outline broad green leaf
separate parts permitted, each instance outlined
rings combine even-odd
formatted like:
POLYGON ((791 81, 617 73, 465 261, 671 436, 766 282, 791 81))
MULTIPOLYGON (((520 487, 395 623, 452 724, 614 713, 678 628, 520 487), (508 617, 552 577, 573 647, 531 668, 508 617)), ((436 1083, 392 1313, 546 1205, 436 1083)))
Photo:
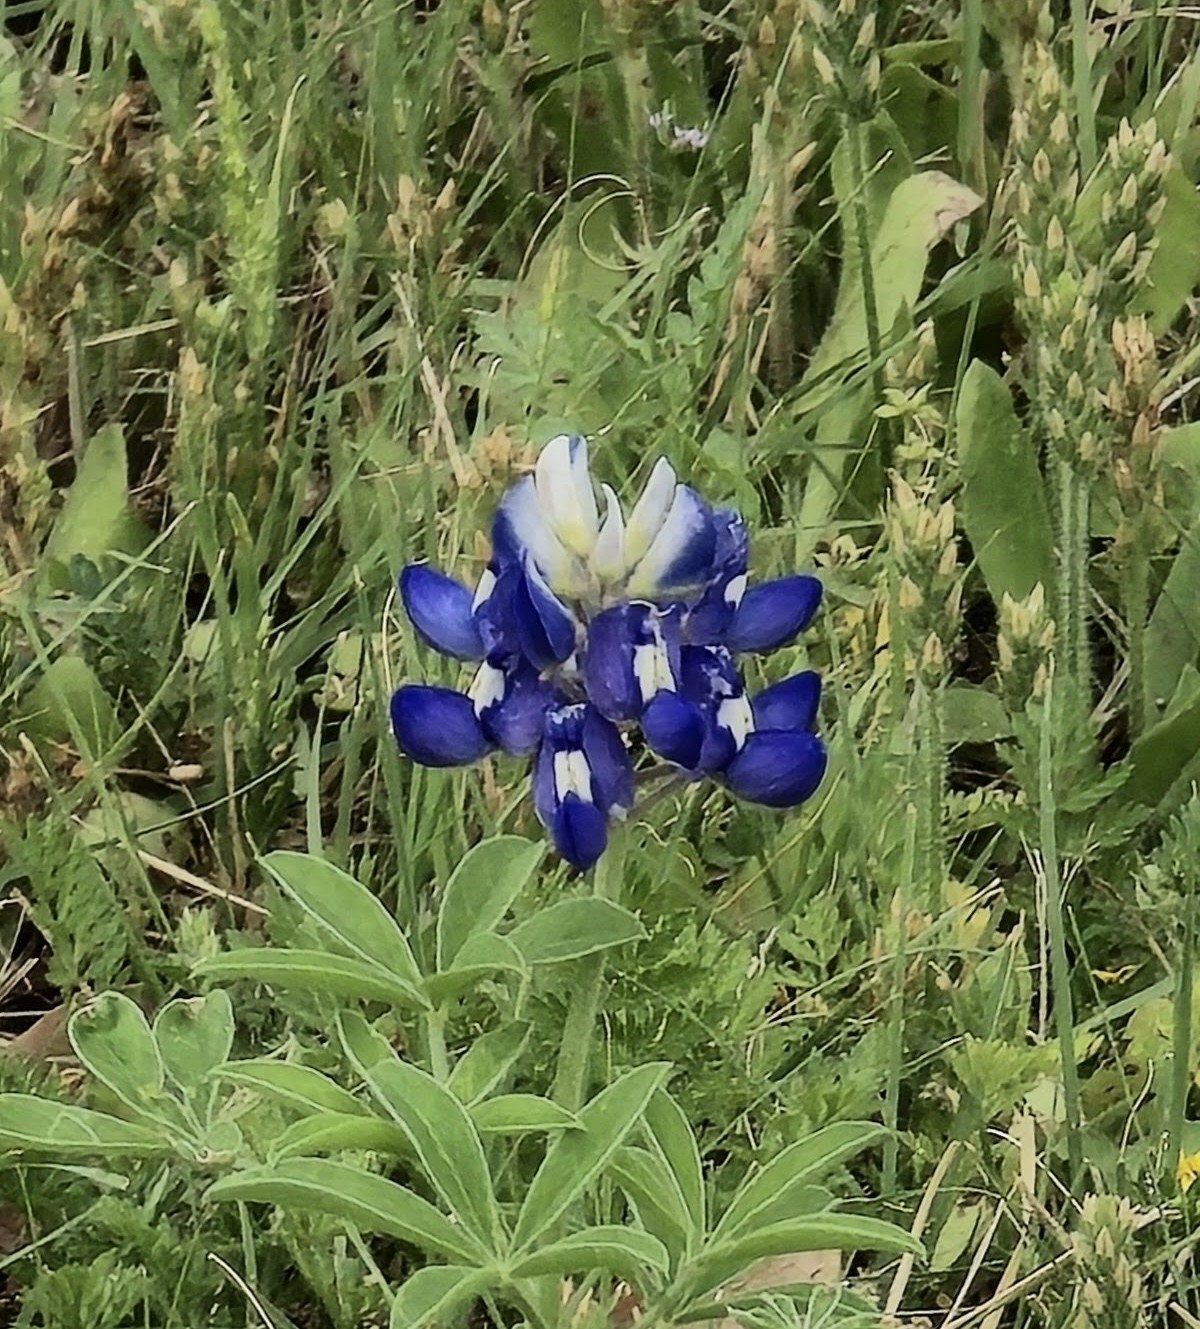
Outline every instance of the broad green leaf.
POLYGON ((107 1114, 30 1095, 0 1093, 0 1150, 41 1151, 69 1156, 86 1155, 153 1154, 172 1149, 167 1135, 107 1114))
POLYGON ((963 483, 957 506, 976 559, 995 604, 999 605, 1004 594, 1022 600, 1041 582, 1048 594, 1052 588, 1056 565, 1050 517, 1035 447, 1016 414, 1008 387, 995 369, 976 359, 963 377, 957 402, 954 428, 963 483))
POLYGON ((271 1203, 282 1208, 315 1210, 349 1222, 362 1230, 388 1235, 450 1258, 476 1262, 484 1253, 471 1236, 414 1192, 361 1168, 329 1160, 296 1159, 283 1161, 269 1167, 249 1169, 218 1180, 205 1194, 208 1199, 271 1203))
POLYGON ((981 686, 957 681, 946 688, 943 695, 943 726, 948 745, 953 746, 962 743, 990 743, 1011 736, 1013 728, 1011 719, 999 695, 981 686))
POLYGON ((407 939, 390 913, 370 890, 340 868, 312 855, 287 851, 277 851, 264 856, 263 864, 284 891, 342 945, 361 960, 373 963, 414 988, 420 984, 421 976, 407 939))
POLYGON ((624 1145, 608 1163, 607 1173, 626 1194, 637 1215, 642 1227, 658 1238, 676 1261, 681 1261, 693 1248, 704 1232, 697 1234, 677 1182, 663 1156, 643 1147, 624 1145))
POLYGON ((645 1125, 672 1174, 694 1236, 701 1237, 707 1227, 706 1204, 702 1165, 697 1143, 686 1115, 665 1088, 659 1088, 652 1097, 645 1112, 645 1125))
POLYGON ((458 997, 481 982, 500 972, 524 975, 528 972, 524 957, 508 938, 492 933, 477 933, 466 940, 459 950, 451 967, 424 980, 426 993, 435 1005, 442 1005, 458 997))
POLYGON ((1130 772, 1128 778, 1107 801, 1107 806, 1115 812, 1137 806, 1156 806, 1200 754, 1200 680, 1190 665, 1182 675, 1174 702, 1166 716, 1136 739, 1124 764, 1130 772))
POLYGON ((374 1116, 358 1113, 320 1112, 292 1123, 271 1145, 273 1158, 280 1159, 351 1150, 376 1152, 393 1157, 408 1157, 411 1153, 407 1137, 393 1122, 374 1116))
POLYGON ((470 937, 480 933, 489 933, 499 924, 534 874, 544 854, 544 843, 510 835, 502 835, 484 841, 470 849, 454 870, 443 894, 437 920, 437 963, 440 970, 449 969, 470 937))
POLYGON ((69 586, 67 567, 75 556, 81 555, 97 565, 110 553, 133 554, 144 548, 148 535, 129 505, 126 449, 123 431, 118 424, 110 424, 99 430, 86 445, 74 479, 48 538, 42 557, 42 564, 51 587, 62 590, 69 586))
POLYGON ((542 1247, 516 1264, 510 1273, 516 1278, 550 1275, 588 1274, 597 1269, 616 1275, 635 1287, 645 1291, 649 1282, 648 1273, 661 1276, 666 1274, 669 1264, 668 1253, 662 1243, 649 1234, 632 1228, 613 1226, 598 1226, 584 1229, 542 1247))
POLYGON ((817 1250, 865 1250, 923 1255, 923 1246, 902 1228, 879 1219, 830 1211, 773 1224, 735 1236, 723 1241, 715 1240, 693 1265, 695 1294, 699 1295, 721 1285, 757 1261, 768 1257, 817 1250))
POLYGON ((581 897, 561 901, 540 911, 522 923, 508 935, 529 965, 560 963, 644 938, 646 934, 639 920, 632 913, 609 901, 594 897, 581 897))
MULTIPOLYGON (((485 1243, 496 1241, 501 1230, 501 1221, 481 1140, 464 1105, 448 1089, 423 1070, 394 1056, 370 1065, 355 1062, 377 1103, 394 1119, 408 1137, 430 1181, 457 1219, 485 1243)), ((346 1052, 354 1059, 351 1047, 346 1052)))
POLYGON ((663 1063, 654 1063, 633 1069, 595 1096, 578 1114, 582 1129, 565 1132, 553 1141, 529 1187, 519 1214, 514 1237, 514 1248, 519 1251, 534 1246, 602 1172, 642 1116, 651 1097, 664 1080, 670 1067, 663 1063))
POLYGON ((578 1117, 553 1101, 536 1095, 522 1093, 503 1095, 487 1099, 471 1107, 470 1116, 478 1131, 486 1133, 520 1133, 578 1128, 580 1124, 578 1117))
POLYGON ((1195 237, 1200 231, 1200 194, 1182 169, 1173 165, 1165 175, 1163 183, 1167 206, 1156 228, 1157 243, 1146 278, 1140 285, 1133 302, 1134 311, 1148 314, 1154 331, 1160 336, 1168 331, 1181 308, 1200 283, 1200 246, 1195 245, 1195 237))
POLYGON ((318 1070, 300 1064, 268 1059, 251 1059, 228 1063, 216 1069, 214 1074, 221 1079, 262 1092, 277 1100, 306 1112, 369 1115, 369 1109, 346 1090, 318 1070))
POLYGON ((390 1314, 390 1329, 421 1329, 430 1324, 444 1325, 452 1321, 455 1312, 492 1286, 497 1280, 496 1271, 472 1266, 445 1265, 427 1267, 416 1272, 397 1291, 390 1314))
POLYGON ((522 1054, 528 1042, 532 1027, 529 1022, 514 1022, 479 1037, 455 1065, 449 1079, 449 1087, 462 1102, 471 1105, 486 1097, 505 1079, 522 1054))
POLYGON ((714 1235, 728 1239, 750 1230, 784 1219, 788 1196, 797 1190, 814 1185, 838 1167, 887 1135, 887 1130, 876 1123, 851 1121, 832 1124, 785 1148, 744 1182, 717 1224, 714 1235))
POLYGON ((231 1002, 225 989, 216 989, 204 997, 173 1000, 160 1010, 154 1021, 153 1034, 166 1072, 177 1085, 188 1091, 196 1089, 212 1070, 226 1062, 232 1046, 235 1029, 231 1002))
POLYGON ((1145 723, 1150 726, 1159 720, 1175 694, 1185 670, 1200 658, 1200 522, 1196 522, 1184 535, 1156 601, 1146 629, 1144 647, 1145 723))
POLYGON ((73 655, 59 655, 48 666, 31 689, 22 706, 29 714, 25 727, 33 738, 71 744, 78 738, 95 756, 106 752, 116 743, 121 731, 115 707, 96 674, 83 658, 73 655))
POLYGON ((337 1018, 340 1039, 351 1060, 357 1065, 370 1066, 377 1062, 389 1060, 396 1054, 386 1036, 374 1025, 357 1012, 340 1011, 337 1018))
POLYGON ((164 1066, 150 1026, 140 1008, 127 995, 112 991, 104 993, 74 1014, 68 1023, 68 1036, 77 1055, 91 1074, 136 1113, 171 1123, 180 1122, 180 1106, 166 1093, 164 1066))
POLYGON ((428 1003, 423 993, 374 963, 321 951, 260 947, 223 953, 202 962, 194 968, 196 974, 223 982, 245 979, 276 986, 299 989, 347 999, 382 1002, 390 1005, 428 1009, 428 1003))
MULTIPOLYGON (((864 427, 871 402, 870 383, 849 387, 844 383, 848 373, 866 363, 868 339, 861 265, 856 260, 854 185, 847 172, 837 173, 846 182, 839 191, 839 208, 845 222, 844 262, 833 317, 805 375, 804 387, 825 379, 827 387, 826 403, 816 423, 816 450, 796 522, 800 543, 796 553, 798 563, 805 564, 817 542, 824 536, 840 495, 847 467, 860 450, 846 443, 867 438, 864 427)), ((904 311, 912 308, 921 292, 930 251, 952 228, 980 206, 982 199, 970 189, 939 171, 923 171, 899 182, 891 192, 870 244, 872 278, 879 331, 886 351, 893 328, 904 311)))

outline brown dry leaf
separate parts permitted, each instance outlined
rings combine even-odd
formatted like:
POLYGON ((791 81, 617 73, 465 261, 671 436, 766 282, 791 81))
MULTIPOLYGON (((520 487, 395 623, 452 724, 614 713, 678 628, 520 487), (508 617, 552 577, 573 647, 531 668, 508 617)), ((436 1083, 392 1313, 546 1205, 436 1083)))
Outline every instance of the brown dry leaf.
POLYGON ((66 1035, 68 1006, 64 1003, 45 1012, 27 1029, 15 1037, 0 1045, 0 1056, 18 1056, 33 1061, 42 1062, 70 1053, 70 1047, 66 1035))
MULTIPOLYGON (((726 1285, 721 1292, 722 1297, 727 1298, 746 1293, 759 1292, 806 1283, 811 1284, 834 1285, 842 1278, 842 1253, 837 1250, 817 1250, 769 1257, 752 1266, 744 1275, 726 1285)), ((696 1329, 740 1329, 738 1321, 731 1318, 697 1323, 696 1329)))

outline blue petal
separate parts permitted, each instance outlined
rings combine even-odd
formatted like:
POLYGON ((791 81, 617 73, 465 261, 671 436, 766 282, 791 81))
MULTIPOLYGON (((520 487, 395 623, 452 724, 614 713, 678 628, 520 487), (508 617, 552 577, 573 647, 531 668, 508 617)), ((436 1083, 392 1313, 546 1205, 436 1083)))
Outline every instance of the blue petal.
POLYGON ((447 688, 408 684, 400 688, 391 699, 391 716, 394 734, 402 750, 415 761, 428 766, 441 767, 468 764, 485 755, 491 746, 468 696, 447 688))
POLYGON ((617 721, 634 719, 640 714, 643 704, 640 688, 634 670, 634 646, 646 614, 645 607, 626 604, 603 611, 589 621, 586 650, 582 667, 584 684, 590 701, 604 717, 617 721))
POLYGON ((591 706, 584 717, 582 743, 599 803, 606 813, 614 807, 630 809, 634 801, 634 772, 629 753, 616 727, 591 706))
POLYGON ((812 619, 821 600, 821 584, 815 577, 797 574, 752 587, 745 593, 726 637, 726 644, 734 651, 770 652, 790 642, 812 619))
POLYGON ((542 743, 536 755, 532 782, 535 811, 540 823, 547 828, 551 826, 558 804, 555 787, 554 774, 554 746, 548 737, 542 743))
POLYGON ((608 836, 607 818, 596 806, 583 800, 573 793, 569 793, 552 816, 549 828, 556 847, 561 855, 579 869, 586 870, 594 866, 605 850, 608 836))
POLYGON ((541 740, 547 710, 558 703, 560 699, 553 686, 541 678, 535 668, 520 660, 506 672, 505 694, 499 701, 483 710, 480 719, 483 729, 491 741, 508 753, 522 755, 532 752, 541 740))
POLYGON ((745 575, 748 566, 749 544, 746 523, 739 513, 731 509, 719 509, 713 516, 716 534, 715 550, 709 584, 687 614, 685 633, 688 642, 699 645, 720 643, 725 637, 738 606, 727 597, 727 591, 732 581, 745 575))
POLYGON ((550 590, 532 563, 527 560, 519 582, 514 589, 512 604, 515 611, 517 631, 524 655, 539 669, 547 669, 568 659, 576 647, 576 624, 571 614, 550 590))
POLYGON ((469 589, 453 579, 425 565, 414 564, 404 568, 399 579, 399 590, 407 613, 418 633, 434 649, 459 660, 480 660, 484 653, 483 640, 473 612, 473 594, 469 589))
POLYGON ((824 744, 813 734, 791 731, 758 731, 748 736, 744 745, 725 770, 725 778, 732 791, 740 797, 772 807, 791 807, 803 802, 815 792, 825 772, 827 760, 824 744))
POLYGON ((821 689, 820 675, 810 669, 772 685, 750 700, 757 730, 812 730, 816 721, 821 689))
POLYGON ((699 767, 706 734, 705 718, 699 708, 676 693, 664 691, 657 694, 647 707, 642 717, 642 730, 652 751, 689 771, 699 767))

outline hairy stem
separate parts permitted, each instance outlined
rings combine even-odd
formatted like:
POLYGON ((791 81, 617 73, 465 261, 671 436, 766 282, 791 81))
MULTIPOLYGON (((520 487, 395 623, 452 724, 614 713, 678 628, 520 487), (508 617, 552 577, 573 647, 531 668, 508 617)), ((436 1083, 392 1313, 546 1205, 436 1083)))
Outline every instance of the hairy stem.
POLYGON ((1063 886, 1057 847, 1057 814, 1053 779, 1054 763, 1053 736, 1057 727, 1063 733, 1054 712, 1056 697, 1055 679, 1052 673, 1047 692, 1046 710, 1040 730, 1039 773, 1039 809, 1054 1016, 1059 1045, 1068 1137, 1068 1156, 1073 1187, 1082 1174, 1082 1126, 1078 1070, 1075 1057, 1073 1000, 1066 944, 1063 901, 1063 886))

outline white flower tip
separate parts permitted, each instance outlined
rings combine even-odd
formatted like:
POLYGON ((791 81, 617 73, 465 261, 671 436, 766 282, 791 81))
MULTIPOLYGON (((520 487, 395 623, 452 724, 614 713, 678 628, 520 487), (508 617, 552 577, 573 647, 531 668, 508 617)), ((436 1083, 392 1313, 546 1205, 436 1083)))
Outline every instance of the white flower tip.
POLYGON ((577 436, 559 435, 548 441, 539 455, 535 471, 538 496, 546 511, 546 520, 560 540, 572 553, 586 558, 596 540, 599 522, 596 502, 589 471, 586 440, 577 436))

